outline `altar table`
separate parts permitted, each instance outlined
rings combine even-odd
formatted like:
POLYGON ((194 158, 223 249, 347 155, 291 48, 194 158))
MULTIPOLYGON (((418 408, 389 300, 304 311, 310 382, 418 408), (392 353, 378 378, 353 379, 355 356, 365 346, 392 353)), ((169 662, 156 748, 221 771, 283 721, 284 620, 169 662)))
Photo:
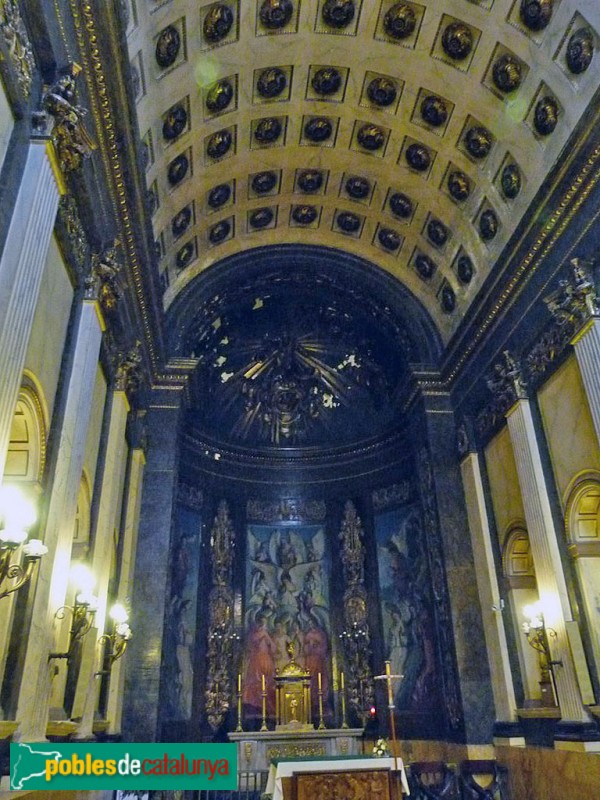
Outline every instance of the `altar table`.
POLYGON ((282 778, 291 777, 298 772, 336 772, 385 769, 393 772, 397 766, 400 773, 401 782, 404 795, 409 795, 410 792, 402 759, 367 757, 342 756, 320 760, 315 760, 303 758, 292 759, 274 759, 271 763, 265 793, 271 795, 273 800, 283 800, 282 778))

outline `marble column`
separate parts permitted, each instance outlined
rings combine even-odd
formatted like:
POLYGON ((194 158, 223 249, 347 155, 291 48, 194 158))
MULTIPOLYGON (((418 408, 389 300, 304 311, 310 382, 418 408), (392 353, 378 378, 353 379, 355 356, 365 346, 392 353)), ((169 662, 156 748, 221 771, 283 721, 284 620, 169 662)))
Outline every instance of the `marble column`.
MULTIPOLYGON (((133 596, 133 580, 140 514, 143 477, 146 460, 144 451, 140 446, 131 450, 128 486, 126 488, 126 504, 124 522, 124 528, 122 532, 123 539, 118 596, 120 603, 133 596)), ((121 727, 122 704, 125 676, 125 659, 131 655, 127 650, 123 657, 114 663, 111 671, 106 715, 109 723, 108 734, 119 734, 121 727)))
POLYGON ((521 746, 525 743, 518 730, 517 707, 504 624, 489 521, 482 476, 481 455, 474 449, 465 453, 461 463, 461 469, 473 555, 476 566, 476 579, 483 620, 484 633, 490 671, 496 718, 496 728, 500 733, 500 737, 496 736, 497 743, 521 746))
MULTIPOLYGON (((87 636, 98 639, 105 631, 111 563, 114 550, 114 531, 119 528, 120 522, 119 515, 121 504, 127 455, 126 427, 128 413, 130 408, 125 391, 118 389, 113 391, 104 465, 102 474, 98 515, 93 538, 91 568, 96 580, 95 594, 98 598, 98 609, 95 616, 94 627, 87 636)), ((98 645, 95 656, 91 661, 89 675, 79 675, 79 681, 88 682, 82 718, 76 735, 77 739, 90 739, 93 735, 93 726, 100 684, 97 674, 102 668, 102 648, 98 645)), ((85 646, 92 647, 87 641, 85 646)))
POLYGON ((600 444, 600 316, 594 315, 574 339, 573 344, 586 393, 598 441, 600 444))
POLYGON ((122 726, 123 736, 126 741, 155 742, 159 735, 160 717, 160 673, 166 605, 169 595, 169 573, 171 538, 177 486, 181 392, 156 389, 149 403, 147 417, 148 444, 135 566, 133 596, 136 605, 132 608, 131 624, 134 634, 129 646, 125 666, 125 689, 122 726))
POLYGON ((23 673, 27 678, 20 688, 17 710, 17 718, 20 724, 16 738, 25 741, 40 741, 45 739, 50 695, 50 677, 53 666, 48 664, 48 655, 54 648, 55 613, 65 602, 70 561, 73 529, 83 465, 87 435, 102 334, 101 318, 95 301, 84 300, 74 341, 74 353, 68 383, 66 402, 58 436, 56 464, 49 488, 48 507, 43 537, 48 553, 41 559, 33 603, 32 620, 25 658, 23 673))
POLYGON ((3 475, 12 422, 22 378, 24 364, 48 250, 58 207, 59 191, 46 149, 49 144, 45 139, 31 141, 20 187, 0 262, 0 476, 3 475))
POLYGON ((444 681, 444 699, 452 737, 465 741, 470 745, 489 742, 492 735, 495 715, 490 688, 490 679, 475 577, 476 573, 472 549, 467 533, 468 523, 456 449, 456 425, 448 396, 424 396, 424 416, 430 454, 428 466, 424 447, 419 453, 419 477, 423 496, 425 527, 428 541, 429 560, 436 601, 436 612, 444 681), (452 718, 462 711, 462 720, 452 723, 452 718))

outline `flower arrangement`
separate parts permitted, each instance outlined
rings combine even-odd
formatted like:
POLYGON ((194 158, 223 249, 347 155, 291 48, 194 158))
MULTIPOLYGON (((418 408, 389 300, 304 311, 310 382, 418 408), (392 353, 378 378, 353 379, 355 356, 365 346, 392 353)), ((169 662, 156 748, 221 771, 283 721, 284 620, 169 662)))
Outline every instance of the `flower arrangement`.
POLYGON ((390 755, 390 751, 389 744, 387 740, 383 738, 379 738, 376 742, 373 748, 372 752, 374 757, 387 757, 390 755))

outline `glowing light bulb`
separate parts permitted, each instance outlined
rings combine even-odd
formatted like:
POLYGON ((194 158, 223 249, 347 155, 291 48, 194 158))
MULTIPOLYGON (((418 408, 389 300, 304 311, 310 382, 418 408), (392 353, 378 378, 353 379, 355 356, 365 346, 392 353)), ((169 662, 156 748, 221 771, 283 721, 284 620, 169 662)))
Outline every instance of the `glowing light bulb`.
POLYGON ((129 615, 125 607, 120 603, 115 603, 110 610, 110 615, 113 620, 119 625, 128 622, 129 615))

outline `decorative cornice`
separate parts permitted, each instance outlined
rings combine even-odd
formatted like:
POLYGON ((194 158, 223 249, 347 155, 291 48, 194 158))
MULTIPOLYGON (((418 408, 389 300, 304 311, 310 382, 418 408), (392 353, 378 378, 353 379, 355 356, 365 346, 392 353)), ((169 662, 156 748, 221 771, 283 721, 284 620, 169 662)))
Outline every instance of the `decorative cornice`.
MULTIPOLYGON (((108 188, 110 200, 120 232, 119 237, 122 243, 129 274, 132 278, 132 284, 146 347, 155 379, 173 381, 173 376, 158 374, 159 366, 158 347, 143 284, 141 267, 137 252, 134 217, 144 220, 145 212, 140 199, 140 191, 136 192, 137 204, 135 208, 131 208, 125 169, 116 134, 116 125, 109 92, 109 84, 100 48, 95 16, 100 8, 91 3, 69 0, 75 33, 89 93, 91 110, 108 188)), ((118 44, 114 41, 115 67, 119 65, 118 44)), ((124 82, 118 81, 111 86, 125 93, 124 82)), ((138 180, 135 174, 133 180, 138 180)))
POLYGON ((296 498, 284 498, 274 502, 251 499, 247 501, 247 514, 248 520, 256 522, 321 522, 325 520, 326 514, 326 505, 324 501, 308 500, 296 498))

